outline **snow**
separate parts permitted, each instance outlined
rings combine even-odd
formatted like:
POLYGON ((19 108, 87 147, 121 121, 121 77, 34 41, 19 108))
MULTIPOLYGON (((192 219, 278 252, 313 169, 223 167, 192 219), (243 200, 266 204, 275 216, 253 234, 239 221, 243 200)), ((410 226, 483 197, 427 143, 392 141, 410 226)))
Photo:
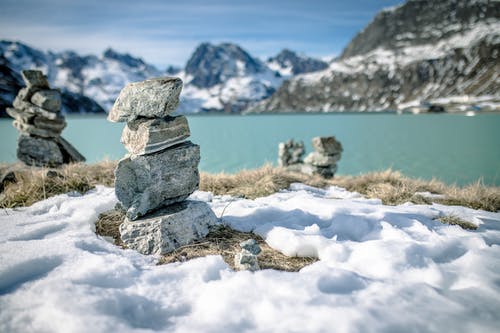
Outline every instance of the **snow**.
POLYGON ((192 199, 207 201, 218 217, 223 213, 222 222, 242 231, 253 231, 263 237, 270 246, 288 255, 317 256, 319 261, 295 273, 266 270, 255 272, 233 272, 219 256, 210 256, 181 263, 157 266, 157 257, 143 256, 132 250, 122 250, 94 233, 94 223, 99 214, 114 207, 116 200, 113 189, 101 186, 83 196, 72 194, 60 195, 21 209, 7 209, 0 212, 0 310, 0 331, 5 332, 244 332, 390 332, 411 330, 422 332, 495 332, 500 324, 500 214, 456 206, 403 204, 399 206, 385 206, 377 199, 370 199, 338 187, 321 189, 293 183, 290 189, 254 201, 198 191, 193 194, 192 199), (433 220, 444 215, 454 215, 478 225, 477 231, 466 231, 457 226, 444 225, 433 220))

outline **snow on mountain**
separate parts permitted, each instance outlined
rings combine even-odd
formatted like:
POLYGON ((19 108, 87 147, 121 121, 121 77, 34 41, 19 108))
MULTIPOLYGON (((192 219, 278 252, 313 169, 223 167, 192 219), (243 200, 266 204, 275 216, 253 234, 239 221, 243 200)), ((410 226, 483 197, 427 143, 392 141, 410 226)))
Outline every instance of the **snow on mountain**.
POLYGON ((287 49, 283 49, 280 53, 275 56, 268 59, 266 63, 271 69, 280 73, 284 77, 289 77, 293 75, 301 74, 311 72, 319 71, 324 69, 328 67, 328 63, 324 61, 298 54, 292 51, 287 49))
POLYGON ((329 68, 318 72, 296 76, 282 85, 272 97, 253 107, 250 111, 258 112, 269 111, 372 111, 421 106, 441 102, 446 98, 466 100, 466 104, 461 106, 447 105, 449 111, 466 108, 500 109, 500 80, 497 74, 500 70, 500 7, 498 3, 485 0, 469 1, 444 0, 439 2, 428 0, 410 0, 404 4, 379 13, 370 24, 359 33, 344 50, 341 56, 330 63, 329 68))
POLYGON ((296 272, 285 272, 269 269, 252 272, 231 270, 221 256, 210 256, 164 265, 157 265, 159 257, 142 255, 135 251, 121 248, 95 234, 95 223, 99 214, 113 208, 117 201, 113 189, 100 186, 83 196, 72 194, 60 195, 37 203, 30 207, 0 210, 0 309, 0 332, 248 332, 398 332, 411 330, 421 332, 497 332, 500 319, 500 289, 498 268, 500 264, 500 214, 456 206, 403 204, 398 206, 386 206, 377 199, 369 199, 337 187, 320 189, 294 183, 288 190, 255 200, 212 195, 206 192, 195 192, 191 199, 207 201, 218 217, 223 214, 223 222, 236 230, 259 233, 269 246, 289 256, 313 256, 320 260, 296 272), (454 215, 477 225, 479 229, 471 231, 438 222, 436 218, 454 215))
POLYGON ((184 80, 184 87, 181 97, 181 103, 179 107, 179 113, 189 113, 207 111, 239 112, 251 103, 270 96, 281 83, 282 79, 279 74, 271 70, 261 61, 254 57, 237 45, 229 43, 215 45, 208 43, 202 43, 197 48, 189 60, 184 70, 178 74, 184 80))
MULTIPOLYGON (((128 83, 166 75, 180 76, 184 82, 184 88, 181 97, 182 102, 177 113, 190 113, 214 111, 239 112, 249 104, 263 99, 269 96, 279 87, 283 80, 279 73, 269 68, 264 62, 254 57, 237 45, 229 43, 214 45, 204 42, 197 47, 184 69, 171 66, 162 71, 138 58, 109 49, 100 56, 91 55, 83 56, 71 51, 57 53, 40 51, 18 42, 2 41, 0 45, 1 65, 6 67, 2 72, 2 79, 6 82, 15 81, 15 85, 10 84, 0 85, 0 96, 3 108, 10 105, 16 93, 24 85, 18 74, 23 69, 32 68, 42 70, 48 77, 51 84, 62 89, 67 101, 77 102, 77 96, 81 96, 81 103, 62 107, 69 112, 80 112, 92 104, 91 110, 98 109, 108 111, 112 106, 121 89, 128 83)), ((313 60, 305 57, 295 57, 300 60, 294 67, 306 66, 313 60)))

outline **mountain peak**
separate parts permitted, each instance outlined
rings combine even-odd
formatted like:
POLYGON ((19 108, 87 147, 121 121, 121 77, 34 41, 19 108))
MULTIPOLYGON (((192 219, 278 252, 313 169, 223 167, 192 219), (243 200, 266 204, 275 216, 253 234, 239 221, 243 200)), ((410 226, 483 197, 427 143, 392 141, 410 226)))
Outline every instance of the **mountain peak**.
POLYGON ((345 59, 353 56, 365 54, 378 48, 393 50, 408 46, 436 43, 453 35, 467 31, 475 27, 478 23, 485 24, 489 19, 497 21, 500 16, 500 8, 497 1, 483 0, 472 1, 468 0, 409 0, 403 4, 382 10, 374 18, 363 30, 359 32, 343 51, 341 58, 345 59))
POLYGON ((140 58, 138 58, 134 57, 127 53, 120 53, 109 47, 104 51, 103 56, 105 59, 109 59, 116 60, 125 64, 131 67, 138 67, 143 66, 145 65, 144 61, 140 58))
POLYGON ((286 48, 282 50, 276 56, 269 58, 267 62, 270 68, 278 72, 284 76, 294 75, 311 72, 322 70, 328 67, 328 63, 321 60, 297 54, 298 53, 286 48))
POLYGON ((192 76, 190 83, 199 88, 208 88, 223 82, 229 78, 264 72, 267 67, 257 59, 253 58, 249 53, 236 44, 226 42, 216 45, 207 42, 203 42, 198 46, 187 63, 185 70, 187 74, 192 76))

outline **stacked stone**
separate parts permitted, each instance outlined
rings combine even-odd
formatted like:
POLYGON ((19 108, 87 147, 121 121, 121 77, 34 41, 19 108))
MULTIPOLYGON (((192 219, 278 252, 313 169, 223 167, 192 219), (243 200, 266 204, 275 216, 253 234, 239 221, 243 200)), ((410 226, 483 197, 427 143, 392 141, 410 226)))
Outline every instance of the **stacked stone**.
POLYGON ((280 143, 278 147, 278 162, 280 167, 285 167, 296 164, 302 164, 302 158, 305 153, 305 149, 303 141, 298 142, 294 142, 292 138, 289 141, 280 143))
POLYGON ((207 203, 185 199, 199 187, 198 165, 200 158, 200 147, 186 140, 190 135, 187 119, 183 116, 171 116, 179 104, 179 96, 182 89, 182 82, 179 78, 165 77, 128 84, 121 92, 107 118, 113 122, 127 122, 120 139, 130 154, 120 160, 115 171, 115 193, 122 207, 126 212, 126 217, 120 228, 121 238, 126 245, 144 254, 164 254, 205 236, 209 232, 209 227, 218 221, 207 203))
POLYGON ((59 135, 66 126, 65 120, 61 113, 61 96, 58 90, 50 88, 46 78, 41 71, 33 70, 24 70, 21 74, 26 86, 20 90, 13 103, 14 108, 7 108, 7 113, 15 119, 13 125, 21 134, 18 140, 17 155, 18 159, 28 165, 56 167, 65 163, 86 161, 84 157, 70 144, 59 135))
POLYGON ((336 140, 334 136, 329 137, 314 137, 312 140, 312 144, 314 151, 304 158, 304 166, 302 167, 302 171, 309 174, 317 174, 327 178, 332 178, 337 170, 337 162, 340 160, 343 149, 341 143, 336 140))

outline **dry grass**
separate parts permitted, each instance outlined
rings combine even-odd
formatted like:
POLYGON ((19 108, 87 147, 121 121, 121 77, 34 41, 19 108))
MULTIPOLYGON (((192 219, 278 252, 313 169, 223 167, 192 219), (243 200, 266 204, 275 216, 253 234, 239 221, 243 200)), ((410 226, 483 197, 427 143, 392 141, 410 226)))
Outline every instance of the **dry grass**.
POLYGON ((120 238, 119 228, 120 224, 124 221, 125 217, 125 212, 118 210, 113 210, 100 214, 95 224, 96 228, 96 234, 103 236, 110 237, 113 239, 115 244, 123 248, 127 248, 120 238))
POLYGON ((496 212, 500 210, 500 187, 490 187, 486 186, 479 181, 470 185, 463 187, 452 185, 447 185, 436 180, 427 181, 418 179, 414 179, 403 176, 400 172, 389 170, 381 172, 377 172, 356 176, 341 176, 334 179, 328 183, 342 187, 350 191, 356 191, 370 198, 380 198, 384 204, 391 205, 396 205, 408 202, 412 202, 418 204, 428 204, 432 202, 448 205, 456 205, 496 212), (429 192, 444 195, 444 198, 429 199, 415 194, 417 192, 429 192))
POLYGON ((446 216, 436 219, 442 223, 452 225, 457 225, 467 230, 476 230, 477 226, 474 224, 470 222, 464 220, 454 215, 449 215, 451 216, 446 216))
MULTIPOLYGON (((160 259, 159 264, 166 264, 174 262, 181 262, 200 257, 211 255, 221 255, 227 264, 234 270, 234 256, 241 251, 239 243, 252 238, 258 242, 262 250, 258 257, 259 263, 261 269, 273 269, 285 271, 298 271, 302 268, 318 260, 317 258, 299 257, 288 257, 269 247, 261 237, 255 234, 236 231, 226 226, 217 226, 204 238, 192 244, 180 248, 169 254, 165 255, 160 259)), ((125 217, 124 211, 112 210, 100 215, 96 224, 96 233, 99 235, 113 238, 116 244, 122 248, 126 247, 120 239, 119 226, 123 221, 125 217)))
POLYGON ((13 170, 16 176, 16 183, 11 183, 6 185, 4 190, 0 195, 0 208, 9 208, 23 206, 28 206, 36 202, 55 195, 76 191, 82 193, 84 193, 94 188, 98 184, 110 186, 114 186, 114 177, 113 173, 116 163, 109 161, 105 161, 95 164, 85 164, 81 163, 69 164, 57 169, 29 167, 23 165, 23 164, 5 165, 0 166, 0 175, 7 170, 13 170))
POLYGON ((229 195, 251 199, 266 196, 272 194, 289 187, 291 183, 298 182, 317 187, 323 187, 328 184, 326 180, 318 176, 310 176, 298 173, 292 173, 280 168, 277 168, 267 165, 258 169, 241 171, 235 174, 224 174, 226 173, 215 174, 201 173, 200 178, 200 190, 212 192, 217 195, 229 195))
POLYGON ((258 261, 261 269, 274 269, 284 271, 298 271, 302 268, 318 260, 317 258, 301 257, 288 257, 268 246, 262 238, 256 234, 237 231, 225 226, 218 226, 211 231, 205 238, 195 243, 180 248, 169 254, 163 256, 158 264, 165 264, 175 262, 180 262, 209 255, 221 255, 226 263, 233 269, 236 269, 234 265, 234 256, 241 251, 239 243, 252 238, 256 240, 263 251, 258 256, 258 261))
MULTIPOLYGON (((410 202, 421 204, 429 204, 432 200, 414 194, 417 192, 428 192, 445 195, 443 199, 432 199, 433 202, 449 205, 458 205, 495 212, 500 210, 500 187, 488 187, 479 182, 463 187, 451 186, 435 180, 427 181, 408 178, 396 171, 388 170, 381 172, 375 172, 357 176, 338 176, 331 180, 327 180, 317 176, 310 176, 298 173, 289 172, 283 169, 267 165, 259 169, 242 171, 235 174, 215 174, 201 173, 200 180, 200 189, 212 192, 217 195, 229 195, 251 199, 268 195, 289 187, 291 183, 298 182, 317 187, 324 187, 328 185, 336 185, 345 188, 350 191, 355 191, 370 198, 380 198, 384 204, 395 205, 410 202)), ((61 177, 46 177, 49 169, 31 168, 20 165, 0 166, 0 173, 10 168, 15 170, 18 182, 7 184, 4 191, 0 196, 0 207, 4 208, 30 205, 35 202, 51 196, 72 191, 84 193, 98 184, 113 186, 114 180, 113 171, 117 162, 106 161, 96 164, 71 164, 55 170, 60 173, 61 177)))

